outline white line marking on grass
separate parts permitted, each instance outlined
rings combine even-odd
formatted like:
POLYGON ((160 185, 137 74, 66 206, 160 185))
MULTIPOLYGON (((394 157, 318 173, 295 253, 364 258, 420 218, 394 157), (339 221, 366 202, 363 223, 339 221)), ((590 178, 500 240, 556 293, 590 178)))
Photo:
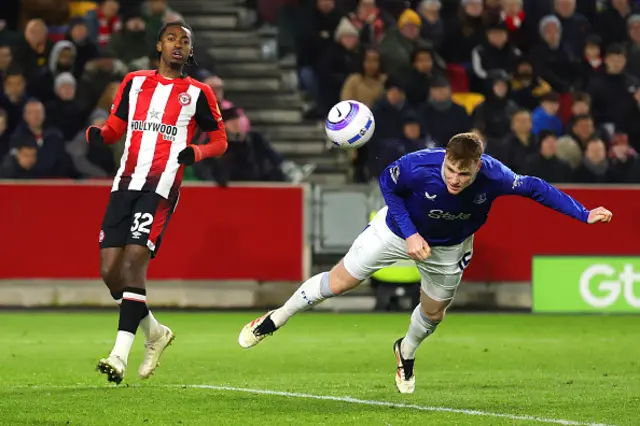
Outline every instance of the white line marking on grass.
MULTIPOLYGON (((539 417, 527 415, 517 415, 476 410, 429 406, 352 398, 324 395, 319 395, 259 389, 212 385, 178 384, 139 386, 139 384, 128 385, 129 388, 166 388, 201 389, 246 393, 308 399, 332 401, 363 405, 405 409, 421 411, 439 412, 475 416, 502 418, 511 420, 524 421, 572 426, 613 426, 608 424, 594 423, 539 417)), ((79 385, 55 386, 40 385, 32 386, 11 386, 10 389, 32 389, 37 390, 60 389, 126 389, 126 386, 101 386, 77 384, 79 385)))

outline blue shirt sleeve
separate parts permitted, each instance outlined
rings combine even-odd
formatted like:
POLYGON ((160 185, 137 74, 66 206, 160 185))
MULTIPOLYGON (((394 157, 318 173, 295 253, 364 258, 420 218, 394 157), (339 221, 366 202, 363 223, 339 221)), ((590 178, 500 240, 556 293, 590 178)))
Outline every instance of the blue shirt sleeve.
POLYGON ((501 164, 501 195, 517 195, 529 198, 547 207, 555 210, 568 216, 586 223, 588 218, 589 212, 583 205, 571 197, 540 178, 523 175, 518 175, 505 166, 501 164))
POLYGON ((411 179, 412 169, 410 164, 406 157, 402 157, 387 167, 380 176, 379 181, 381 191, 387 205, 389 213, 396 222, 402 234, 405 239, 418 232, 416 227, 412 222, 405 204, 404 197, 411 192, 411 179))

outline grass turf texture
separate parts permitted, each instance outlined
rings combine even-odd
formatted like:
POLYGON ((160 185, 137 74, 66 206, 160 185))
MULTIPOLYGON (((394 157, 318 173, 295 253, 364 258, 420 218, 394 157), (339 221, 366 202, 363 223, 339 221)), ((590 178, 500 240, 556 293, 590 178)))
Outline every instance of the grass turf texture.
POLYGON ((111 350, 118 316, 114 313, 59 313, 9 312, 0 314, 0 425, 337 425, 512 425, 545 424, 538 421, 371 405, 225 390, 164 385, 212 385, 352 398, 424 406, 474 410, 518 416, 532 416, 581 422, 623 425, 640 425, 640 316, 558 316, 466 314, 452 313, 418 351, 416 365, 417 386, 415 395, 398 395, 393 384, 395 365, 391 344, 405 332, 409 314, 303 314, 250 351, 239 348, 236 337, 244 324, 256 317, 256 313, 181 313, 159 312, 157 318, 171 327, 178 337, 163 357, 162 366, 148 382, 137 379, 137 369, 143 354, 143 335, 139 331, 123 385, 111 385, 93 370, 97 360, 111 350))

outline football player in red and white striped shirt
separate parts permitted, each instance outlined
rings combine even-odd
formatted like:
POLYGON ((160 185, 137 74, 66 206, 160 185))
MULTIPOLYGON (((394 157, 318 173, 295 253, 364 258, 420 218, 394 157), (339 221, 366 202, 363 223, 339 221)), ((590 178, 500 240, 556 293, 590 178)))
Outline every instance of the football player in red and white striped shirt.
POLYGON ((120 316, 116 342, 110 355, 100 360, 97 367, 100 372, 107 375, 109 381, 120 383, 124 376, 127 360, 138 326, 143 330, 146 338, 146 354, 138 373, 141 378, 148 378, 156 369, 161 354, 174 338, 173 332, 156 320, 146 305, 145 281, 148 264, 157 252, 169 220, 177 205, 184 167, 206 158, 223 155, 227 147, 226 134, 216 98, 210 87, 192 79, 184 74, 184 67, 193 61, 193 36, 191 28, 181 21, 167 23, 159 33, 157 48, 160 58, 158 70, 131 72, 124 78, 115 99, 110 116, 102 128, 90 127, 85 134, 90 144, 110 144, 118 142, 126 132, 125 151, 114 181, 99 237, 101 274, 114 299, 120 303, 120 316), (209 135, 209 143, 205 145, 190 145, 197 127, 209 135))

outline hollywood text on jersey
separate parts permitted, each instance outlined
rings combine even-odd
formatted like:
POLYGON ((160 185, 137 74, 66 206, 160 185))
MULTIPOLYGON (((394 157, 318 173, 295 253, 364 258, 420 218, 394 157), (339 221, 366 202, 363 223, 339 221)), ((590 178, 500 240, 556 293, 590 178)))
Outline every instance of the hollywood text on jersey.
POLYGON ((153 122, 136 120, 132 120, 130 126, 132 131, 149 131, 158 132, 163 135, 163 139, 169 141, 174 142, 178 132, 178 128, 175 126, 157 122, 153 122))

